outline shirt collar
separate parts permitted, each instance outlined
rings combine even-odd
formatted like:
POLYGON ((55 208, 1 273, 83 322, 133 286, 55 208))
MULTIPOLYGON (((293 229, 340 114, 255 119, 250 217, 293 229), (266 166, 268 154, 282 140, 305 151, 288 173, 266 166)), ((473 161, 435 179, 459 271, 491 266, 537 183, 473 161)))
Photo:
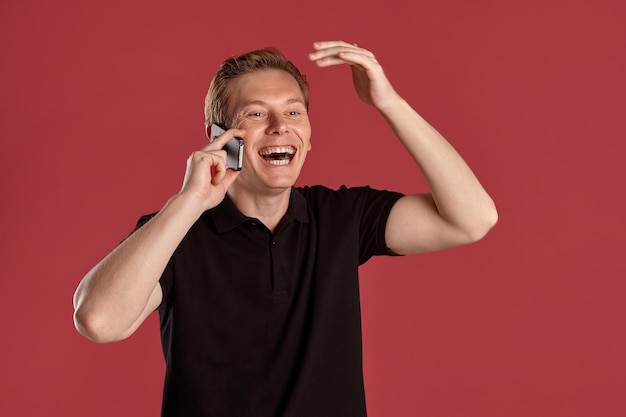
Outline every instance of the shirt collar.
MULTIPOLYGON (((223 201, 220 204, 209 211, 217 232, 222 233, 233 229, 249 221, 256 220, 247 216, 240 212, 226 193, 223 201)), ((292 188, 289 201, 289 205, 286 213, 280 223, 284 223, 294 219, 302 223, 308 223, 309 219, 306 199, 299 189, 292 188)))

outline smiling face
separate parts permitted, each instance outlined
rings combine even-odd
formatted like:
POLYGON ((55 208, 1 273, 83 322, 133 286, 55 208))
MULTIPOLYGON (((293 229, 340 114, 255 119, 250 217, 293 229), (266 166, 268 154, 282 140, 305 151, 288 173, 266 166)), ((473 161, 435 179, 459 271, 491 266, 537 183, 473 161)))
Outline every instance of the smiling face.
POLYGON ((311 145, 310 141, 311 129, 304 97, 296 80, 287 72, 275 69, 267 69, 240 76, 232 80, 228 86, 229 104, 228 112, 232 121, 230 125, 245 130, 243 166, 239 176, 233 186, 242 188, 251 193, 263 195, 279 193, 291 188, 297 179, 311 145))

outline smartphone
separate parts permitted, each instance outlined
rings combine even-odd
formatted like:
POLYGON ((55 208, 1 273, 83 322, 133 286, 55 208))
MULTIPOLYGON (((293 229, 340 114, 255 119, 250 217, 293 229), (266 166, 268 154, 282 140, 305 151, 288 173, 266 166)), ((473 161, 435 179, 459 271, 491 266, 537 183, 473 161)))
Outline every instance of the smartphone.
MULTIPOLYGON (((226 167, 237 171, 241 171, 243 160, 243 150, 244 142, 242 138, 238 137, 235 137, 227 143, 223 148, 227 152, 226 163, 226 167)), ((227 129, 223 126, 214 122, 211 126, 210 136, 209 140, 212 142, 216 137, 224 133, 227 129)))

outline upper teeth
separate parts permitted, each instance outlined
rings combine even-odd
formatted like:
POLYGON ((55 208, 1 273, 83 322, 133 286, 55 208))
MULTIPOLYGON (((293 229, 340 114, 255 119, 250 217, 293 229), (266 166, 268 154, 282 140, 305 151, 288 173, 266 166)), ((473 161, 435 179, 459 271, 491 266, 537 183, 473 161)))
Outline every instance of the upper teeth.
POLYGON ((262 156, 268 156, 272 154, 294 154, 295 151, 293 147, 275 147, 271 148, 267 148, 263 149, 258 153, 262 156))

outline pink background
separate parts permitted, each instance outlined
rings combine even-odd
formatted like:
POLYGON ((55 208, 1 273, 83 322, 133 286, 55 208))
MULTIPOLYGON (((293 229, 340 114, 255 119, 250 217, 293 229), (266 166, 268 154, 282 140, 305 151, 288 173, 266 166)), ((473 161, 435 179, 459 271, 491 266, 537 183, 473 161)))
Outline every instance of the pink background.
POLYGON ((311 83, 312 149, 300 183, 369 185, 407 192, 425 192, 424 181, 376 111, 360 103, 352 89, 348 68, 317 69, 305 59, 315 40, 344 39, 374 50, 397 90, 453 143, 473 168, 498 205, 501 221, 486 239, 476 245, 403 259, 377 258, 361 269, 366 386, 371 417, 527 417, 626 416, 626 369, 624 233, 624 157, 626 153, 626 3, 620 0, 441 1, 421 0, 280 2, 243 0, 236 2, 184 1, 5 1, 0 4, 1 186, 2 281, 0 365, 0 416, 158 416, 164 368, 155 314, 132 338, 114 345, 95 345, 74 332, 71 296, 82 275, 130 231, 139 215, 156 210, 180 187, 188 154, 204 145, 202 106, 204 95, 215 69, 225 57, 264 46, 278 46, 302 69, 311 83))

